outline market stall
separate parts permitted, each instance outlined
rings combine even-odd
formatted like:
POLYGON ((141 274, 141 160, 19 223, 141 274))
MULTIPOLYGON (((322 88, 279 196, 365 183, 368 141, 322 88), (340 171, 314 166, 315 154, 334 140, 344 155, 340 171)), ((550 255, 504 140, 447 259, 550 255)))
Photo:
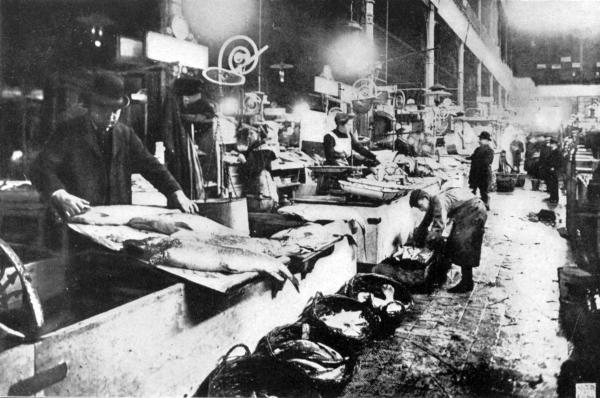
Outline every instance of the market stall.
MULTIPOLYGON (((310 241, 305 239, 298 255, 288 257, 288 267, 301 279, 296 290, 289 281, 282 285, 254 272, 227 274, 178 268, 149 261, 134 253, 122 251, 125 241, 151 236, 168 239, 166 234, 136 229, 114 218, 102 217, 102 222, 94 224, 71 223, 70 227, 102 245, 102 250, 92 249, 64 258, 43 259, 26 264, 25 268, 40 299, 46 322, 39 328, 26 328, 29 315, 23 306, 23 287, 18 279, 9 286, 9 295, 0 312, 0 321, 3 325, 0 352, 1 362, 14 365, 0 368, 0 394, 28 395, 41 392, 52 395, 128 395, 132 396, 163 395, 191 395, 221 356, 224 348, 240 343, 254 346, 262 335, 282 322, 290 322, 298 316, 305 302, 317 292, 332 293, 356 272, 356 262, 353 248, 348 239, 339 235, 339 227, 329 234, 327 226, 319 226, 320 236, 311 241, 316 245, 309 249, 310 241)), ((186 225, 198 222, 239 237, 237 242, 252 242, 252 238, 198 216, 186 225)), ((289 249, 294 246, 292 241, 267 241, 289 249)), ((191 259, 207 256, 208 244, 191 259)), ((14 281, 16 271, 11 268, 3 276, 14 281)), ((163 209, 159 211, 166 217, 174 214, 163 209)), ((198 238, 203 233, 196 231, 192 235, 198 238)), ((165 223, 153 223, 162 229, 165 223)))

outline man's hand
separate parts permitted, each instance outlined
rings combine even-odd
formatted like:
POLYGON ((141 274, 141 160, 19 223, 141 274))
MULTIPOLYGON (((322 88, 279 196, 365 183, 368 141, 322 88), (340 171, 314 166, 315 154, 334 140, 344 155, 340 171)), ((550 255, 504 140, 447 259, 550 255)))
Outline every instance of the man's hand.
POLYGON ((182 190, 179 190, 170 195, 169 200, 169 207, 177 208, 187 213, 198 213, 198 208, 196 203, 192 201, 186 196, 182 190))
POLYGON ((51 195, 50 199, 52 204, 67 217, 71 217, 82 213, 86 211, 90 208, 90 203, 86 200, 70 194, 64 189, 61 189, 56 191, 51 195))

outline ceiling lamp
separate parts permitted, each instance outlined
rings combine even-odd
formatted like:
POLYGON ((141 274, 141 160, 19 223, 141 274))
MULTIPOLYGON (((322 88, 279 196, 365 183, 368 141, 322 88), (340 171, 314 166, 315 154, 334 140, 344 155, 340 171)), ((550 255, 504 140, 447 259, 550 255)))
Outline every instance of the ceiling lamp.
POLYGON ((273 69, 278 70, 280 84, 285 82, 285 70, 288 69, 292 69, 293 65, 281 62, 278 63, 270 65, 270 68, 273 69))

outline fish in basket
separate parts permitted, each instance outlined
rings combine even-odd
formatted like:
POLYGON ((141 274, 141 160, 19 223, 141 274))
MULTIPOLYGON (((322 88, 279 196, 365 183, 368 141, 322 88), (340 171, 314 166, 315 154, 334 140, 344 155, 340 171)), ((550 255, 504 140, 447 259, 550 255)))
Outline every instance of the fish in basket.
POLYGON ((234 357, 230 353, 241 345, 236 345, 223 357, 217 367, 207 378, 208 384, 205 388, 201 387, 195 396, 221 397, 257 397, 280 396, 301 398, 306 397, 321 397, 321 395, 310 379, 305 373, 290 363, 276 360, 270 357, 255 355, 251 355, 247 347, 242 346, 246 351, 244 355, 234 357))
POLYGON ((438 262, 436 260, 435 252, 427 248, 423 248, 408 246, 402 247, 393 255, 374 267, 372 272, 388 276, 400 282, 412 291, 426 291, 431 284, 432 280, 436 275, 436 266, 438 262))
POLYGON ((342 287, 338 293, 356 299, 361 302, 369 304, 372 308, 381 318, 384 326, 395 327, 400 323, 405 314, 413 309, 414 303, 411 295, 406 287, 401 283, 389 277, 372 273, 359 273, 352 278, 342 287))
POLYGON ((301 316, 300 320, 309 324, 316 329, 318 329, 331 340, 337 340, 339 344, 358 350, 366 343, 369 338, 378 332, 381 324, 381 320, 371 309, 368 305, 351 298, 341 295, 329 295, 325 296, 318 292, 308 303, 301 316))
POLYGON ((344 192, 353 195, 383 201, 390 201, 406 195, 411 190, 405 186, 392 182, 385 182, 363 179, 348 178, 347 181, 339 181, 340 186, 344 192))

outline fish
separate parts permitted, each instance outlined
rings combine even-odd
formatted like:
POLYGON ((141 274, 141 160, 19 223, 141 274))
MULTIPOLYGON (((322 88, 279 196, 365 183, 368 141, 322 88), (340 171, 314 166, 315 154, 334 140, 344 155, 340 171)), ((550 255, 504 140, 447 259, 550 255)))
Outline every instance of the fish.
POLYGON ((342 381, 346 370, 346 365, 342 364, 332 369, 321 366, 313 361, 301 359, 289 359, 287 362, 295 365, 304 371, 311 379, 320 381, 325 382, 342 381))
POLYGON ((292 274, 284 263, 290 258, 275 258, 265 254, 259 253, 243 248, 231 247, 220 245, 216 242, 208 243, 204 241, 187 241, 164 236, 164 238, 152 238, 140 241, 125 241, 126 247, 135 249, 139 255, 145 258, 153 265, 161 265, 198 271, 213 272, 241 273, 246 272, 257 272, 269 275, 281 283, 289 279, 295 289, 299 292, 299 280, 292 274))
POLYGON ((290 359, 297 358, 306 359, 317 363, 323 366, 338 366, 344 362, 344 358, 336 351, 320 343, 309 341, 311 340, 291 340, 285 342, 278 346, 273 350, 273 354, 280 359, 290 359))
POLYGON ((310 251, 318 250, 318 249, 335 240, 335 236, 326 228, 319 224, 309 223, 305 225, 297 228, 292 228, 280 231, 272 235, 270 239, 279 241, 280 242, 291 250, 299 249, 303 248, 310 251))
POLYGON ((329 371, 329 369, 313 361, 308 360, 299 358, 288 359, 287 363, 288 362, 294 364, 303 370, 310 375, 314 374, 318 372, 321 372, 325 373, 329 371))
POLYGON ((159 207, 130 205, 111 205, 107 206, 96 206, 92 207, 84 213, 70 217, 68 223, 95 225, 126 225, 132 218, 141 217, 155 217, 162 214, 170 214, 179 213, 179 210, 169 209, 159 207))
POLYGON ((324 372, 320 372, 313 375, 313 379, 316 379, 320 381, 335 381, 342 382, 343 378, 346 371, 346 365, 344 364, 331 370, 324 372))
POLYGON ((247 236, 246 234, 221 224, 206 217, 192 214, 182 213, 170 213, 168 214, 163 214, 149 215, 137 217, 130 217, 128 221, 131 226, 135 228, 171 235, 175 232, 180 231, 193 231, 199 234, 208 235, 213 234, 247 236))
POLYGON ((367 223, 364 217, 357 211, 344 206, 328 205, 314 204, 310 204, 296 204, 279 208, 278 213, 280 214, 297 216, 306 221, 312 222, 319 221, 344 221, 348 222, 352 221, 358 224, 364 232, 367 223))
POLYGON ((359 338, 365 334, 365 330, 370 326, 367 320, 363 318, 362 311, 349 311, 343 310, 333 314, 320 316, 320 320, 324 322, 328 327, 340 330, 345 336, 359 338))

